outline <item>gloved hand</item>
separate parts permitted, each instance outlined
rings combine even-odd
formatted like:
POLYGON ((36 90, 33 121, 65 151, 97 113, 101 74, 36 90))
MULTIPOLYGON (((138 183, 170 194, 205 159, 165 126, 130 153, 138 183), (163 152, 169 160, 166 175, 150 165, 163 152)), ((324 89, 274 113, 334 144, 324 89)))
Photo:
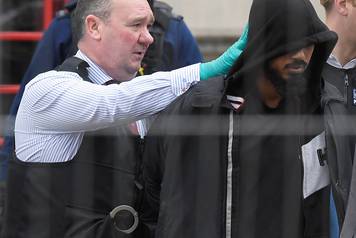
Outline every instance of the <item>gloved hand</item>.
POLYGON ((227 74, 230 69, 236 60, 241 54, 245 47, 247 42, 248 29, 248 25, 247 24, 244 28, 243 32, 238 40, 231 46, 220 56, 216 59, 209 62, 203 63, 200 66, 200 78, 201 80, 205 80, 209 78, 227 74))

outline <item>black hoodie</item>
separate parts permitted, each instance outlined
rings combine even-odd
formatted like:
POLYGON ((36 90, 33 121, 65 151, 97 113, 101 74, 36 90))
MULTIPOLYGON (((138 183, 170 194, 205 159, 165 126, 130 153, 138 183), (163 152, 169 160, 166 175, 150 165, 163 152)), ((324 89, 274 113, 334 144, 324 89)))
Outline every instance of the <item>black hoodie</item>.
POLYGON ((303 234, 327 236, 328 198, 328 189, 321 190, 304 200, 303 195, 303 180, 304 174, 300 147, 322 132, 323 128, 322 120, 311 126, 310 117, 300 117, 301 114, 312 115, 316 116, 320 111, 320 80, 322 68, 338 37, 327 29, 317 16, 310 2, 305 0, 255 0, 252 5, 249 22, 248 44, 242 56, 235 64, 228 78, 227 94, 245 97, 245 107, 241 110, 239 124, 241 128, 239 140, 239 151, 234 162, 240 169, 239 178, 240 190, 234 193, 232 213, 237 215, 235 220, 240 222, 239 226, 232 227, 232 233, 237 234, 241 237, 287 237, 292 238, 303 237, 303 234), (268 65, 275 58, 311 45, 315 45, 315 50, 304 76, 308 83, 308 91, 300 98, 287 97, 276 109, 267 108, 259 98, 256 88, 256 72, 268 65), (326 220, 311 218, 307 214, 317 213, 326 220), (251 116, 259 118, 258 123, 251 126, 251 116), (287 121, 286 115, 297 119, 291 123, 287 121), (313 211, 307 211, 307 207, 314 206, 313 211))
MULTIPOLYGON (((243 197, 240 193, 246 180, 241 180, 244 172, 239 162, 241 150, 240 142, 242 129, 239 121, 240 113, 246 109, 234 110, 228 99, 227 95, 246 97, 256 84, 255 79, 250 74, 273 58, 315 43, 314 53, 305 74, 312 90, 303 98, 305 107, 303 113, 317 113, 320 105, 320 75, 322 67, 336 42, 336 34, 332 32, 321 22, 309 1, 305 0, 254 0, 250 13, 248 41, 246 48, 225 80, 221 78, 201 82, 173 103, 159 116, 152 126, 146 141, 144 164, 145 193, 144 210, 140 220, 156 232, 155 237, 174 238, 220 238, 224 237, 249 238, 265 237, 270 238, 328 237, 328 218, 322 210, 327 208, 328 203, 323 196, 328 197, 328 193, 312 195, 304 201, 299 187, 283 187, 280 194, 286 194, 290 191, 297 196, 285 201, 291 201, 293 208, 289 210, 289 203, 283 205, 290 218, 294 211, 298 211, 296 224, 288 224, 292 219, 284 221, 282 214, 278 214, 282 219, 276 220, 275 213, 280 213, 280 210, 271 209, 262 217, 263 221, 245 233, 241 232, 241 204, 239 199, 243 197), (265 227, 275 222, 275 226, 265 227)), ((302 145, 321 132, 321 125, 310 125, 306 122, 305 126, 313 128, 306 137, 303 136, 297 145, 302 145)), ((257 207, 244 207, 252 215, 258 216, 257 207)), ((297 171, 302 171, 302 163, 295 157, 296 162, 291 167, 295 166, 297 171)), ((293 144, 292 150, 297 156, 299 149, 293 144)), ((268 124, 262 125, 258 124, 260 128, 270 129, 268 124)), ((298 173, 296 179, 301 184, 302 175, 298 173)), ((264 164, 273 168, 267 158, 264 164)), ((289 179, 287 173, 284 179, 289 179)))

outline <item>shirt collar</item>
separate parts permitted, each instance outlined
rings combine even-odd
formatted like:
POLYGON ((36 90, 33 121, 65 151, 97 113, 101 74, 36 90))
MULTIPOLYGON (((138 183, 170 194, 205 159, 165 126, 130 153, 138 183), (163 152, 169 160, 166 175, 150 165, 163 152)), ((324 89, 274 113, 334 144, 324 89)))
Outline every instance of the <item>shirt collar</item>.
POLYGON ((355 68, 356 66, 356 59, 353 59, 343 66, 341 64, 336 57, 332 54, 331 54, 328 59, 327 62, 330 65, 337 68, 342 69, 348 69, 355 68))
POLYGON ((88 72, 88 76, 91 81, 96 84, 103 84, 111 80, 113 80, 113 78, 106 74, 104 70, 99 66, 87 57, 84 53, 79 50, 78 50, 75 56, 85 61, 89 64, 89 66, 91 67, 87 68, 88 72))

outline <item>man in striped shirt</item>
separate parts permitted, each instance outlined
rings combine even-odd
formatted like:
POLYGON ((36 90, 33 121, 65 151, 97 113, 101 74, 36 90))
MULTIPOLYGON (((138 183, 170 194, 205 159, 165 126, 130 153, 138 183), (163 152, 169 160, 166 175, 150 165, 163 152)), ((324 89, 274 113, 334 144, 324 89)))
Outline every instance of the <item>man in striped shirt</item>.
POLYGON ((143 232, 137 229, 138 219, 135 209, 139 201, 136 190, 140 190, 140 185, 136 179, 137 164, 132 157, 133 140, 125 139, 127 134, 126 125, 130 122, 150 116, 160 111, 176 98, 201 79, 226 73, 240 53, 244 45, 239 42, 233 45, 224 55, 212 62, 190 66, 169 72, 162 72, 135 78, 143 57, 148 47, 153 41, 148 28, 153 24, 154 18, 152 12, 146 0, 79 0, 73 18, 73 27, 79 34, 78 52, 75 56, 77 64, 70 71, 66 66, 39 75, 27 84, 15 122, 15 150, 16 158, 10 163, 9 170, 7 213, 5 218, 4 237, 121 237, 142 236, 143 232), (95 131, 99 136, 91 139, 89 131, 95 131), (108 85, 108 82, 122 82, 108 85), (87 147, 94 150, 88 152, 87 147))

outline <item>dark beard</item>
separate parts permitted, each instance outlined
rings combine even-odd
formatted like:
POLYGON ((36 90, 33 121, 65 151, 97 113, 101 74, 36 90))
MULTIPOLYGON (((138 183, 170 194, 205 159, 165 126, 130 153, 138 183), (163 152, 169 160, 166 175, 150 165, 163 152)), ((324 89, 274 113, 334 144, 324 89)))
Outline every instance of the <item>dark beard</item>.
POLYGON ((307 92, 308 88, 308 82, 304 76, 303 74, 297 74, 291 75, 287 78, 289 79, 284 79, 280 74, 269 65, 265 67, 265 74, 268 80, 270 80, 280 96, 285 99, 286 98, 295 97, 299 97, 303 95, 307 92))

